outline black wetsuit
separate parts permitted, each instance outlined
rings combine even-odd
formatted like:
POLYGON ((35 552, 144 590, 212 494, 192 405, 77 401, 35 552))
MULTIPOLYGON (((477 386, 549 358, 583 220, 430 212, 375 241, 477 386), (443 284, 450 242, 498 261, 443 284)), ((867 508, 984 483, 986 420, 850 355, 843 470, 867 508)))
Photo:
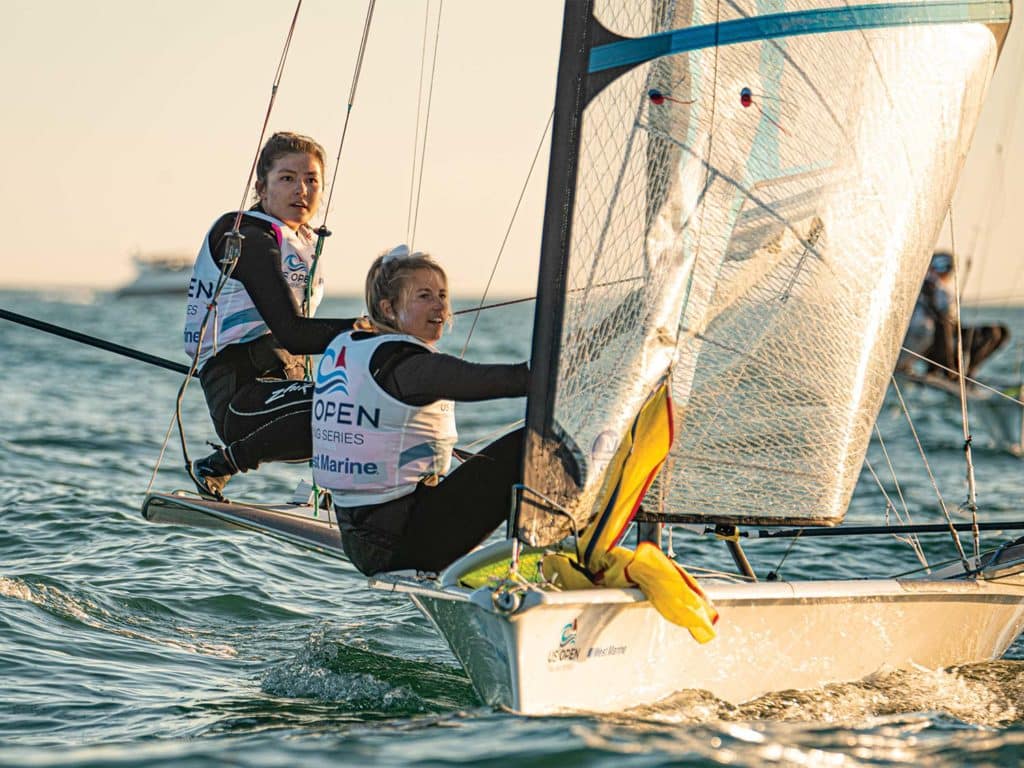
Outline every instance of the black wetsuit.
MULTIPOLYGON (((523 429, 507 434, 468 459, 436 485, 420 483, 412 493, 389 502, 358 507, 336 507, 344 548, 351 561, 365 574, 407 569, 439 571, 480 543, 509 517, 512 484, 520 481, 522 472, 523 429)), ((526 395, 530 376, 526 363, 511 365, 486 365, 470 363, 405 342, 382 343, 371 359, 371 375, 388 394, 409 405, 422 406, 439 399, 474 401, 526 395)))
MULTIPOLYGON (((929 278, 925 280, 919 299, 934 321, 934 334, 931 344, 924 354, 928 361, 927 371, 943 374, 952 379, 957 379, 959 370, 957 348, 956 325, 948 292, 929 278)), ((973 326, 961 326, 961 333, 967 378, 973 378, 979 366, 1009 340, 1009 330, 1005 323, 973 326)))
POLYGON ((962 328, 963 341, 967 363, 967 377, 973 378, 979 366, 1009 340, 1009 328, 1004 324, 990 324, 978 326, 967 326, 962 328))
MULTIPOLYGON (((269 223, 244 216, 240 229, 244 237, 241 255, 231 277, 242 283, 272 333, 248 343, 227 345, 202 367, 200 379, 215 428, 233 462, 241 472, 257 468, 262 461, 307 461, 312 454, 311 415, 313 384, 303 381, 305 354, 320 354, 337 334, 351 329, 356 319, 303 318, 281 274, 281 255, 277 239, 269 223)), ((210 252, 220 259, 224 248, 224 235, 231 230, 236 215, 227 213, 212 227, 209 237, 210 252)))

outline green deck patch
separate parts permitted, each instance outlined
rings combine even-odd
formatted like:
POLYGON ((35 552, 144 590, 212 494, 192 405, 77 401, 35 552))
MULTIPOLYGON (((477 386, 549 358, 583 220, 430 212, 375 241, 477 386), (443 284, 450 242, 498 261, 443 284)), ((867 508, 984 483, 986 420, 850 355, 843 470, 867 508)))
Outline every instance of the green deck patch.
MULTIPOLYGON (((502 582, 509 575, 510 559, 503 559, 480 567, 464 574, 459 580, 461 586, 472 589, 495 584, 502 582)), ((542 549, 522 553, 519 560, 519 575, 528 582, 535 583, 542 583, 544 579, 540 569, 541 561, 545 553, 542 549)))

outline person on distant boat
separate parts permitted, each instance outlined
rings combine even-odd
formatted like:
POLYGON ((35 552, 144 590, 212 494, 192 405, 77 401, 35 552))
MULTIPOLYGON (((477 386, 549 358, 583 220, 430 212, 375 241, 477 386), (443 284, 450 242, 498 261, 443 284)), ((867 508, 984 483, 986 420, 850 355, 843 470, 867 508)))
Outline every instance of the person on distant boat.
POLYGON ((433 258, 400 245, 374 260, 366 280, 366 316, 355 329, 337 336, 322 355, 317 371, 313 410, 313 479, 332 493, 345 553, 364 575, 407 569, 437 572, 478 545, 508 518, 513 484, 521 480, 523 429, 508 433, 449 472, 457 434, 453 402, 526 396, 529 380, 528 364, 474 364, 434 349, 451 317, 447 276, 433 258))
MULTIPOLYGON (((959 368, 957 358, 957 321, 953 279, 953 255, 947 251, 936 251, 933 256, 913 312, 903 347, 923 357, 926 373, 957 379, 959 368)), ((1003 323, 974 326, 964 326, 961 330, 968 378, 973 378, 979 366, 1009 340, 1009 329, 1003 323)), ((911 371, 918 357, 903 352, 897 370, 911 371)))
MULTIPOLYGON (((901 355, 897 369, 911 373, 915 367, 914 363, 921 358, 928 358, 944 364, 949 355, 948 350, 953 349, 951 331, 956 327, 949 320, 951 308, 951 290, 950 281, 952 265, 952 256, 944 252, 936 252, 933 256, 914 307, 903 345, 911 354, 905 351, 901 355), (930 358, 937 351, 938 357, 930 358)), ((923 361, 929 371, 936 369, 935 364, 923 361)))
POLYGON ((322 268, 317 265, 311 290, 307 290, 317 238, 308 225, 321 201, 325 161, 324 149, 314 140, 296 133, 275 133, 263 146, 257 164, 255 190, 259 201, 243 215, 239 228, 243 238, 240 256, 210 312, 205 333, 200 330, 221 275, 228 234, 233 228, 237 213, 225 213, 212 225, 198 253, 189 286, 184 333, 185 351, 193 359, 198 356, 199 376, 216 432, 225 445, 191 464, 192 475, 201 493, 217 498, 232 475, 257 468, 262 461, 307 461, 311 455, 310 413, 312 405, 312 382, 304 381, 304 355, 321 353, 335 335, 354 326, 355 319, 312 319, 323 292, 322 268))

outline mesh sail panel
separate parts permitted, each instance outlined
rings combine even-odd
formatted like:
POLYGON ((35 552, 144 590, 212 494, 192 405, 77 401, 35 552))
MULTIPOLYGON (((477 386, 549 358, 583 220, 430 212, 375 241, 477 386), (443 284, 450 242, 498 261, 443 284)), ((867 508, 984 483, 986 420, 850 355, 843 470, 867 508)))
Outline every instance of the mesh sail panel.
MULTIPOLYGON (((695 520, 831 524, 842 520, 928 259, 952 192, 998 52, 995 34, 981 23, 883 26, 761 39, 753 26, 729 45, 701 47, 655 58, 618 76, 591 101, 584 112, 554 410, 554 430, 576 453, 582 476, 580 491, 562 502, 580 529, 589 522, 607 463, 645 399, 666 373, 671 372, 677 434, 671 456, 651 494, 663 511, 695 520)), ((614 34, 634 38, 768 15, 845 7, 825 2, 607 2, 596 2, 594 17, 614 34)), ((520 521, 528 542, 547 543, 567 532, 562 522, 520 521)))
MULTIPOLYGON (((663 510, 688 519, 771 524, 835 524, 843 519, 932 248, 948 206, 995 61, 997 40, 982 24, 878 29, 799 37, 719 49, 716 64, 725 88, 709 127, 713 138, 707 157, 711 173, 690 302, 685 308, 674 378, 678 436, 658 490, 663 510), (723 134, 745 137, 741 144, 714 141, 723 134), (753 91, 751 108, 743 106, 743 87, 753 91)), ((707 72, 712 53, 704 52, 699 66, 707 72)))
MULTIPOLYGON (((689 171, 686 151, 668 136, 689 134, 690 111, 667 99, 655 115, 649 112, 651 88, 668 91, 674 82, 687 82, 686 58, 672 57, 641 65, 611 83, 588 105, 583 119, 559 364, 555 388, 554 428, 557 436, 573 448, 582 476, 582 488, 568 497, 559 497, 580 530, 591 519, 607 466, 640 407, 673 364, 680 311, 695 253, 683 246, 685 207, 695 204, 682 196, 697 184, 681 185, 683 173, 699 184, 699 164, 689 171), (651 132, 648 122, 653 118, 661 127, 657 133, 651 132)), ((606 27, 622 35, 641 36, 673 28, 672 4, 608 2, 594 14, 606 27)), ((521 534, 529 543, 542 544, 558 540, 569 531, 564 518, 520 515, 521 534)))

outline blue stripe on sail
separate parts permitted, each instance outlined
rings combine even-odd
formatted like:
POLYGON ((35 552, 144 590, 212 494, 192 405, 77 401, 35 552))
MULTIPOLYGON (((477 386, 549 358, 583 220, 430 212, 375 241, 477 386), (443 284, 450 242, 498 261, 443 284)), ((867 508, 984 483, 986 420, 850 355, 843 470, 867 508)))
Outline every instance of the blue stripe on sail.
POLYGON ((255 308, 250 308, 224 318, 221 328, 226 329, 240 325, 258 322, 262 323, 263 321, 259 311, 255 308))
POLYGON ((628 39, 596 47, 591 50, 589 72, 594 73, 620 66, 637 64, 664 56, 711 47, 800 35, 925 24, 1009 22, 1011 15, 1011 3, 1007 0, 984 0, 977 2, 958 0, 954 2, 904 3, 828 8, 757 16, 669 31, 641 38, 628 39))
POLYGON ((402 452, 399 457, 399 466, 403 466, 416 460, 436 455, 432 443, 427 442, 412 447, 402 452))

